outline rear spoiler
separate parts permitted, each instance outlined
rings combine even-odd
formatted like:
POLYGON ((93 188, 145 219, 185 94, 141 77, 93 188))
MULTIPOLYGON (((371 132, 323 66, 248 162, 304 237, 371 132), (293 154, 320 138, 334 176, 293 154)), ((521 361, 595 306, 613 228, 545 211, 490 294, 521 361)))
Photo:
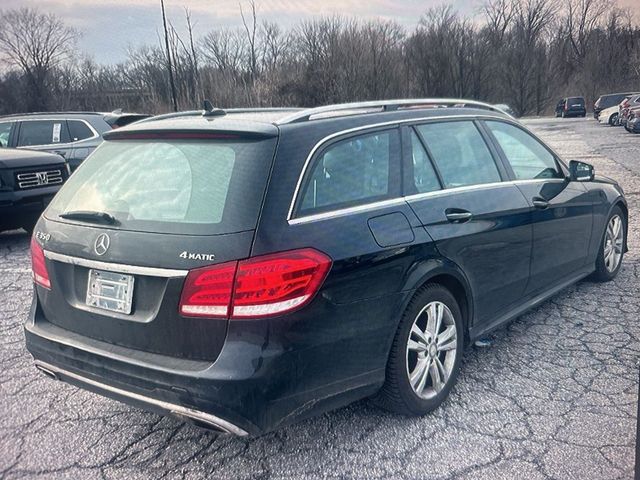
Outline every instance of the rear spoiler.
POLYGON ((258 140, 276 137, 278 132, 266 131, 218 130, 188 129, 145 129, 136 130, 131 129, 121 130, 113 130, 103 134, 103 138, 110 141, 113 140, 232 140, 249 139, 258 140))
POLYGON ((117 128, 125 126, 137 121, 145 119, 150 117, 151 115, 147 114, 127 113, 115 112, 106 114, 103 118, 108 125, 112 128, 117 128))

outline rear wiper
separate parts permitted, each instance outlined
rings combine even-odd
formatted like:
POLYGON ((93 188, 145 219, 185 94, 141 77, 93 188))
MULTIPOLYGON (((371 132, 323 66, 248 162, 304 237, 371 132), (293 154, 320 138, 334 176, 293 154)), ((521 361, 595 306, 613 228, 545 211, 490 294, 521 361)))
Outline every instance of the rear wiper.
POLYGON ((59 215, 59 217, 67 219, 83 221, 91 223, 98 223, 112 225, 118 225, 119 221, 114 217, 108 213, 104 212, 92 211, 71 211, 69 212, 65 212, 59 215))

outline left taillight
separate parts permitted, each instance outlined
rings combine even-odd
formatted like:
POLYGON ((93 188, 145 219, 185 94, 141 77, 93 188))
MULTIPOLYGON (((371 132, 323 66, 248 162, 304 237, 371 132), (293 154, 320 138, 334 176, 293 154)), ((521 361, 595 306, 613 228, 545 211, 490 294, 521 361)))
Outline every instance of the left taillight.
POLYGON ((50 279, 46 265, 44 252, 42 248, 38 243, 34 237, 31 238, 31 256, 33 280, 37 284, 47 289, 51 289, 50 279))
POLYGON ((310 301, 320 289, 332 264, 330 257, 314 249, 307 248, 255 257, 237 262, 231 262, 190 271, 185 281, 180 304, 180 313, 185 316, 191 316, 221 318, 261 318, 284 314, 302 307, 310 301))

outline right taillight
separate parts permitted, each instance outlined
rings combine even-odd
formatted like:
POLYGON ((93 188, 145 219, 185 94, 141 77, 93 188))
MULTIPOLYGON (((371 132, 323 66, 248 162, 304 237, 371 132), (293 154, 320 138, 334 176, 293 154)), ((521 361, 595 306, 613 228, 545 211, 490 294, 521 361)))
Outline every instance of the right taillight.
POLYGON ((302 307, 310 301, 319 290, 331 266, 332 261, 328 256, 314 249, 307 248, 255 257, 237 262, 231 262, 190 271, 184 285, 180 305, 180 314, 187 316, 238 318, 260 318, 283 314, 302 307))
POLYGON ((51 289, 50 279, 46 265, 44 252, 42 248, 38 243, 34 237, 31 238, 31 256, 33 280, 37 284, 47 289, 51 289))

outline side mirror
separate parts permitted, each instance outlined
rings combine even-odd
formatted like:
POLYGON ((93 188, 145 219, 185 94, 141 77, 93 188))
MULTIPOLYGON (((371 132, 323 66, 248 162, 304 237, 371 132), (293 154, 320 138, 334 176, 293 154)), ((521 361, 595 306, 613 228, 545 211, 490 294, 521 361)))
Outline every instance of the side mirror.
POLYGON ((585 182, 592 181, 595 175, 594 168, 593 166, 587 163, 572 160, 569 164, 570 176, 571 181, 585 182))

